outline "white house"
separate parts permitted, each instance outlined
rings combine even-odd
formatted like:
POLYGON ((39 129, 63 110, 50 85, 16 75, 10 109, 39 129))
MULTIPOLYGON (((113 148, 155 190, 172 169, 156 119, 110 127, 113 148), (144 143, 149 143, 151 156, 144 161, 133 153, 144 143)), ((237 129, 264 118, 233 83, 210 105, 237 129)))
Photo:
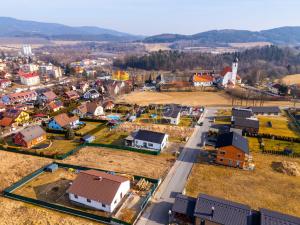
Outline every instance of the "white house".
POLYGON ((95 89, 91 89, 86 92, 85 93, 83 97, 85 98, 83 99, 95 99, 100 97, 100 93, 95 89))
POLYGON ((238 79, 238 83, 242 82, 241 81, 237 74, 238 68, 238 60, 237 58, 233 61, 232 66, 233 67, 225 67, 223 71, 221 73, 221 78, 220 82, 223 87, 233 86, 234 87, 238 79))
POLYGON ((160 151, 164 149, 167 145, 168 141, 168 136, 167 134, 153 131, 145 130, 139 130, 126 138, 125 139, 125 143, 127 146, 131 146, 136 148, 140 148, 147 149, 155 151, 160 151))
POLYGON ((114 175, 94 170, 90 170, 86 171, 81 171, 77 177, 72 183, 67 192, 71 201, 84 205, 84 206, 93 208, 107 212, 112 213, 124 198, 130 189, 130 182, 128 178, 122 176, 114 175))
POLYGON ((27 73, 21 72, 19 73, 20 77, 20 80, 22 84, 29 86, 36 85, 40 84, 40 78, 38 74, 36 73, 27 73))
POLYGON ((171 123, 169 124, 178 125, 180 123, 181 111, 181 109, 179 107, 175 106, 176 107, 166 108, 163 112, 163 118, 169 121, 171 123))
POLYGON ((72 113, 81 117, 84 117, 89 115, 94 116, 99 116, 104 115, 104 110, 102 106, 94 102, 85 102, 83 103, 75 109, 74 109, 72 113))
POLYGON ((269 85, 269 86, 268 88, 270 92, 274 94, 279 95, 280 91, 281 85, 277 83, 269 85))

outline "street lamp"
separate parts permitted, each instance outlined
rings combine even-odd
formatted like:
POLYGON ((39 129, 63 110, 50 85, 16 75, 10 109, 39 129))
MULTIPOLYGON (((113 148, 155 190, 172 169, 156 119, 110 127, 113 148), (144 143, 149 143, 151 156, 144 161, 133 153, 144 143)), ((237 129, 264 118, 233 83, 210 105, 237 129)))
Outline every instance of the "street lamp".
POLYGON ((168 224, 170 225, 171 224, 171 220, 172 212, 170 209, 168 212, 168 217, 169 223, 168 224))

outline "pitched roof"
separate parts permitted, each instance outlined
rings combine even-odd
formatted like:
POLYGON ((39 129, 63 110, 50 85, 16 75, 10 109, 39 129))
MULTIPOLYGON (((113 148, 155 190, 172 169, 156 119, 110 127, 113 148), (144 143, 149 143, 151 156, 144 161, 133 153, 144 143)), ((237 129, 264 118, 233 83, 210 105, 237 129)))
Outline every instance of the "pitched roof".
POLYGON ((235 117, 234 120, 233 124, 236 126, 239 126, 245 128, 252 128, 259 129, 259 121, 255 119, 249 119, 245 118, 235 117))
POLYGON ((195 74, 193 77, 193 82, 211 82, 213 81, 213 77, 209 75, 205 74, 203 75, 195 74))
POLYGON ((168 108, 163 110, 163 116, 166 117, 177 118, 181 111, 180 107, 175 107, 171 108, 168 108))
POLYGON ((53 101, 49 103, 48 106, 53 110, 54 110, 60 107, 63 107, 63 103, 60 101, 53 101))
POLYGON ((155 143, 161 144, 163 142, 163 138, 164 140, 166 134, 164 133, 157 132, 153 131, 145 130, 138 130, 134 136, 134 139, 136 139, 150 142, 155 143))
POLYGON ((232 116, 237 117, 248 118, 253 116, 253 113, 251 109, 239 108, 232 108, 232 116))
POLYGON ((253 112, 254 113, 279 113, 281 112, 279 107, 275 106, 271 107, 273 106, 268 106, 270 107, 251 107, 251 109, 253 112))
POLYGON ((43 95, 50 101, 51 101, 57 98, 57 95, 52 91, 46 91, 48 92, 44 92, 43 95))
POLYGON ((4 117, 8 117, 14 119, 15 119, 20 115, 22 111, 17 109, 11 108, 7 109, 6 110, 4 113, 4 117))
POLYGON ((87 171, 81 171, 70 187, 67 191, 67 193, 71 193, 92 200, 100 202, 104 204, 111 204, 120 186, 123 182, 130 181, 126 178, 121 176, 116 175, 112 175, 104 172, 93 170, 89 170, 87 171))
POLYGON ((194 213, 196 202, 196 198, 191 197, 180 194, 178 194, 175 199, 175 201, 172 207, 172 212, 180 213, 181 214, 186 215, 191 218, 192 218, 194 213))
POLYGON ((78 98, 80 97, 76 91, 73 90, 65 92, 65 95, 69 98, 71 99, 78 98))
POLYGON ((93 102, 88 102, 86 103, 87 111, 87 112, 92 113, 94 113, 97 108, 101 106, 102 105, 97 104, 99 103, 93 102))
POLYGON ((43 135, 47 134, 46 133, 40 126, 37 125, 35 126, 28 127, 24 129, 21 131, 19 132, 23 135, 23 139, 27 142, 28 142, 42 136, 43 135))
POLYGON ((239 149, 247 154, 249 154, 249 147, 248 140, 241 135, 234 132, 229 132, 231 133, 225 133, 220 135, 218 138, 216 145, 217 148, 228 146, 233 146, 239 149))
POLYGON ((8 117, 4 117, 4 118, 0 120, 0 125, 4 127, 8 127, 9 126, 13 123, 13 119, 8 117))
POLYGON ((299 225, 300 223, 300 218, 284 214, 266 209, 260 209, 261 217, 261 225, 299 225))
POLYGON ((25 73, 21 71, 20 70, 19 75, 27 79, 29 78, 36 77, 39 75, 35 72, 29 73, 25 73))
POLYGON ((221 76, 225 76, 227 73, 232 72, 232 68, 228 66, 227 67, 226 66, 220 74, 221 76))
POLYGON ((60 114, 56 116, 53 118, 56 122, 58 124, 62 127, 64 127, 75 121, 79 119, 77 116, 74 116, 70 117, 65 113, 61 113, 63 114, 60 114))
POLYGON ((195 211, 194 215, 201 218, 205 219, 224 225, 248 225, 249 217, 251 214, 251 209, 249 206, 242 204, 211 196, 203 194, 200 194, 197 200, 196 206, 195 207, 195 211))

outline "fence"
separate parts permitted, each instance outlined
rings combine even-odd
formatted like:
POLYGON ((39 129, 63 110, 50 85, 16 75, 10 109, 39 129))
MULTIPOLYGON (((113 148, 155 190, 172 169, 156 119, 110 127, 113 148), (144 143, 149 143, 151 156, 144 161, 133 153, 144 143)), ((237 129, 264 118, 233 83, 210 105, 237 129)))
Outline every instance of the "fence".
MULTIPOLYGON (((132 223, 130 223, 111 217, 107 217, 101 216, 64 206, 51 203, 44 201, 39 200, 30 198, 12 193, 13 191, 22 186, 31 180, 44 172, 45 168, 52 164, 50 164, 41 168, 30 174, 3 191, 5 197, 17 200, 36 205, 42 207, 77 216, 93 220, 103 223, 110 224, 114 224, 129 225, 134 224, 137 220, 143 209, 146 207, 149 200, 154 192, 157 188, 159 184, 160 180, 153 179, 145 177, 139 176, 134 176, 135 179, 143 179, 147 180, 153 184, 153 186, 147 197, 145 201, 142 205, 141 211, 137 215, 132 223)), ((113 171, 109 171, 91 168, 79 166, 68 164, 59 163, 55 162, 60 168, 71 168, 79 170, 88 170, 92 169, 95 170, 109 172, 113 171)))
POLYGON ((270 154, 279 155, 291 157, 296 158, 300 157, 300 153, 288 153, 284 151, 280 151, 268 150, 262 150, 262 153, 266 154, 270 154))

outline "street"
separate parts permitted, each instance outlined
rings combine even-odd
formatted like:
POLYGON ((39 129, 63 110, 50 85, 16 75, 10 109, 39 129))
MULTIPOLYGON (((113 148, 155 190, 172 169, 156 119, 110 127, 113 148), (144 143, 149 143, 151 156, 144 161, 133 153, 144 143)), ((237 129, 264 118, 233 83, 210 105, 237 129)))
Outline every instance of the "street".
POLYGON ((137 223, 139 225, 146 225, 165 224, 169 224, 169 219, 168 212, 171 208, 175 198, 178 193, 182 193, 189 175, 192 169, 193 165, 197 158, 199 152, 205 140, 206 134, 209 128, 209 118, 213 116, 216 110, 212 109, 207 109, 204 117, 202 126, 196 126, 194 133, 186 144, 182 152, 177 160, 160 186, 158 190, 153 197, 151 204, 144 212, 137 223))

